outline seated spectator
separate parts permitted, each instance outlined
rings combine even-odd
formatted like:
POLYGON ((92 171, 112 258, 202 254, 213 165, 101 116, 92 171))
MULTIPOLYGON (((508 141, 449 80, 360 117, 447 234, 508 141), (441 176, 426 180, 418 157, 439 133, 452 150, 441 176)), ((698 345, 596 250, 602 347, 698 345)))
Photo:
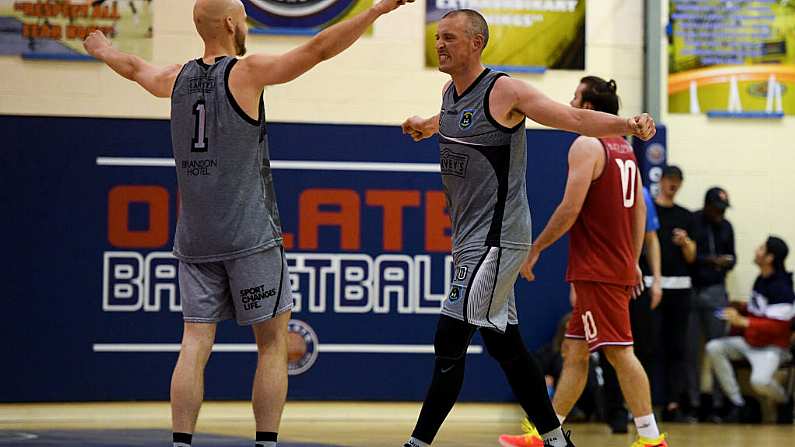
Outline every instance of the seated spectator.
POLYGON ((781 403, 788 401, 785 389, 775 380, 774 375, 780 364, 786 360, 790 354, 791 319, 795 316, 795 297, 792 274, 785 270, 784 261, 788 253, 788 248, 784 240, 771 236, 756 252, 755 263, 759 266, 760 274, 754 283, 753 292, 745 308, 740 310, 730 307, 722 310, 720 314, 739 335, 717 338, 707 344, 706 349, 716 375, 723 390, 731 401, 732 406, 723 420, 727 422, 739 422, 745 402, 742 396, 730 360, 746 359, 751 364, 751 384, 755 392, 781 403))

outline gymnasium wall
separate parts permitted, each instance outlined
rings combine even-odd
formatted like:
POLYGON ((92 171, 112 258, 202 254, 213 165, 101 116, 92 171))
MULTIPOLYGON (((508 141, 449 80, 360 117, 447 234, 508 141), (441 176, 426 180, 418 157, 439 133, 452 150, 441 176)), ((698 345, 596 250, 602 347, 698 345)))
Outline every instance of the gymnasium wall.
MULTIPOLYGON (((729 194, 732 205, 727 214, 735 229, 738 264, 728 278, 729 292, 732 299, 744 300, 748 298, 754 280, 758 274, 758 268, 753 264, 754 251, 770 234, 779 235, 795 248, 795 198, 792 193, 795 188, 795 177, 791 174, 795 161, 795 117, 769 120, 757 119, 731 119, 709 118, 705 115, 667 114, 667 102, 663 93, 663 119, 668 129, 669 162, 683 167, 685 179, 678 201, 694 211, 703 207, 704 194, 708 188, 719 185, 725 188, 729 194)), ((663 56, 661 93, 667 91, 667 59, 663 56)), ((668 1, 662 2, 664 26, 668 16, 668 1)), ((791 255, 788 264, 789 269, 795 268, 791 255)), ((666 55, 667 42, 663 39, 663 55, 666 55)))
MULTIPOLYGON (((1 401, 164 399, 181 329, 170 251, 176 194, 173 167, 111 166, 100 160, 107 157, 171 157, 167 128, 168 100, 155 99, 98 63, 25 61, 11 56, 0 60, 0 130, 10 137, 0 162, 16 168, 0 179, 3 201, 20 210, 16 218, 2 221, 0 231, 15 236, 7 247, 13 258, 4 290, 11 298, 6 314, 12 316, 1 330, 16 342, 3 345, 1 355, 15 368, 5 369, 1 401), (115 200, 129 193, 145 195, 120 208, 115 200), (62 365, 57 382, 50 379, 53 365, 62 365)), ((387 297, 388 308, 367 293, 364 301, 318 302, 311 306, 307 284, 297 284, 303 308, 294 316, 312 326, 318 338, 309 348, 321 351, 311 369, 291 379, 291 399, 421 399, 433 357, 427 354, 435 323, 434 300, 445 296, 446 248, 440 251, 439 227, 427 222, 443 222, 433 204, 441 187, 437 174, 336 173, 282 169, 274 165, 274 176, 287 232, 294 236, 288 245, 293 266, 315 257, 294 279, 331 261, 338 276, 354 282, 362 267, 382 255, 407 255, 397 261, 410 301, 387 297), (342 243, 351 228, 316 227, 317 246, 303 225, 311 219, 300 203, 317 188, 330 188, 359 206, 358 227, 361 245, 342 243), (403 249, 386 248, 386 226, 376 196, 385 190, 396 192, 414 204, 405 208, 403 249), (345 353, 378 343, 404 345, 426 353, 345 353)), ((423 66, 424 4, 420 1, 379 20, 373 32, 340 56, 290 84, 266 90, 272 159, 284 162, 299 160, 433 163, 438 156, 432 140, 414 146, 396 126, 411 114, 431 115, 437 111, 445 76, 423 66)), ((640 1, 600 0, 588 3, 586 64, 589 72, 618 80, 626 113, 638 113, 642 99, 642 10, 640 1)), ((520 282, 517 291, 524 336, 532 349, 551 339, 558 318, 568 310, 567 287, 562 283, 566 245, 560 242, 546 256, 538 271, 543 280, 533 284, 520 282)), ((566 170, 566 151, 574 135, 544 129, 528 130, 529 152, 528 186, 536 232, 545 223, 561 196, 566 170)), ((203 51, 191 21, 192 0, 155 0, 154 63, 165 64, 196 58, 203 51)), ((216 353, 208 371, 208 398, 246 399, 251 357, 248 331, 227 323, 217 339, 230 351, 216 353)), ((463 400, 508 400, 512 397, 502 380, 481 384, 479 378, 501 375, 475 339, 463 400)), ((554 71, 524 78, 557 100, 568 103, 583 72, 554 71)), ((249 51, 282 52, 307 40, 300 37, 249 36, 249 51)))

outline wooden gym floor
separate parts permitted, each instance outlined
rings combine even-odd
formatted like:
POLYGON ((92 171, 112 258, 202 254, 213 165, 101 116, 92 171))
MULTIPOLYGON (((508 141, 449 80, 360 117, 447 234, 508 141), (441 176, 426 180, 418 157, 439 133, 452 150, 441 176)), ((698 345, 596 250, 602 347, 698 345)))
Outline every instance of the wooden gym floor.
MULTIPOLYGON (((0 404, 0 446, 52 445, 23 439, 37 433, 70 433, 71 441, 59 445, 115 445, 168 446, 169 408, 167 403, 104 403, 96 404, 0 404), (118 442, 94 443, 80 442, 81 433, 102 432, 110 429, 130 430, 153 429, 160 430, 149 434, 157 440, 126 444, 118 442)), ((321 445, 368 447, 400 447, 410 433, 419 410, 418 403, 328 403, 292 402, 287 404, 280 433, 280 444, 297 447, 321 445)), ((433 445, 441 447, 472 447, 497 446, 496 437, 503 432, 516 432, 519 426, 519 409, 514 405, 480 404, 457 404, 433 445)), ((691 425, 663 424, 663 430, 670 434, 671 446, 718 447, 773 446, 795 446, 795 426, 691 425)), ((203 407, 194 441, 198 444, 203 435, 228 435, 250 440, 254 428, 248 402, 210 402, 203 407)), ((613 436, 605 426, 597 424, 575 424, 567 427, 573 431, 573 439, 579 447, 629 446, 633 440, 632 435, 613 436)), ((237 438, 235 445, 252 445, 237 438)))

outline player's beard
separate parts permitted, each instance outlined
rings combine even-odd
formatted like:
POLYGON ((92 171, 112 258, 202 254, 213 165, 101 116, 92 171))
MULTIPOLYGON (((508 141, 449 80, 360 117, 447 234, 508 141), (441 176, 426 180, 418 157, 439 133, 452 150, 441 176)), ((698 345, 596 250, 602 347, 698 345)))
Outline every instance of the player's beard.
POLYGON ((244 56, 246 53, 246 34, 242 32, 241 27, 236 27, 234 37, 235 45, 237 56, 244 56))

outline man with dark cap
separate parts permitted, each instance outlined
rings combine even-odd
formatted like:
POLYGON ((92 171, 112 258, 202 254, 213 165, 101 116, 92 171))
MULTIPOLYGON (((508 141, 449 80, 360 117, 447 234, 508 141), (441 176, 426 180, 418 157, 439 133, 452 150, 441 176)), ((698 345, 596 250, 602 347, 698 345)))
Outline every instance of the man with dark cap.
MULTIPOLYGON (((694 341, 688 344, 687 361, 687 387, 691 405, 698 408, 700 401, 701 353, 703 345, 699 342, 702 338, 705 343, 725 335, 727 330, 726 323, 715 313, 727 306, 728 298, 725 282, 727 273, 736 265, 734 232, 732 225, 725 217, 725 213, 730 204, 727 192, 718 186, 708 190, 705 196, 704 208, 694 214, 695 228, 695 237, 698 249, 693 271, 693 278, 695 293, 690 318, 690 339, 694 341)), ((713 389, 713 407, 719 406, 721 398, 720 393, 713 389)))
POLYGON ((789 356, 790 338, 790 322, 795 315, 795 297, 792 274, 786 271, 784 262, 789 252, 787 245, 781 238, 771 236, 756 251, 754 261, 760 269, 760 274, 755 281, 749 301, 739 309, 732 307, 725 308, 720 314, 739 335, 717 338, 707 344, 706 351, 721 387, 731 402, 731 406, 723 422, 739 422, 744 402, 730 360, 746 359, 751 365, 751 386, 756 393, 771 398, 778 403, 785 403, 788 398, 786 391, 774 378, 774 374, 782 362, 789 356))
MULTIPOLYGON (((680 405, 681 398, 685 391, 684 383, 681 378, 686 368, 686 356, 687 344, 691 339, 688 335, 689 318, 692 298, 691 266, 696 259, 697 249, 696 243, 691 237, 695 231, 694 216, 689 210, 675 203, 675 198, 683 183, 683 171, 677 166, 670 165, 664 168, 660 184, 660 192, 654 201, 660 224, 657 235, 660 243, 663 297, 657 311, 661 344, 658 356, 659 362, 664 368, 665 408, 663 414, 663 420, 679 422, 687 421, 688 417, 682 411, 680 405)), ((652 278, 646 277, 647 285, 651 284, 652 278)))

